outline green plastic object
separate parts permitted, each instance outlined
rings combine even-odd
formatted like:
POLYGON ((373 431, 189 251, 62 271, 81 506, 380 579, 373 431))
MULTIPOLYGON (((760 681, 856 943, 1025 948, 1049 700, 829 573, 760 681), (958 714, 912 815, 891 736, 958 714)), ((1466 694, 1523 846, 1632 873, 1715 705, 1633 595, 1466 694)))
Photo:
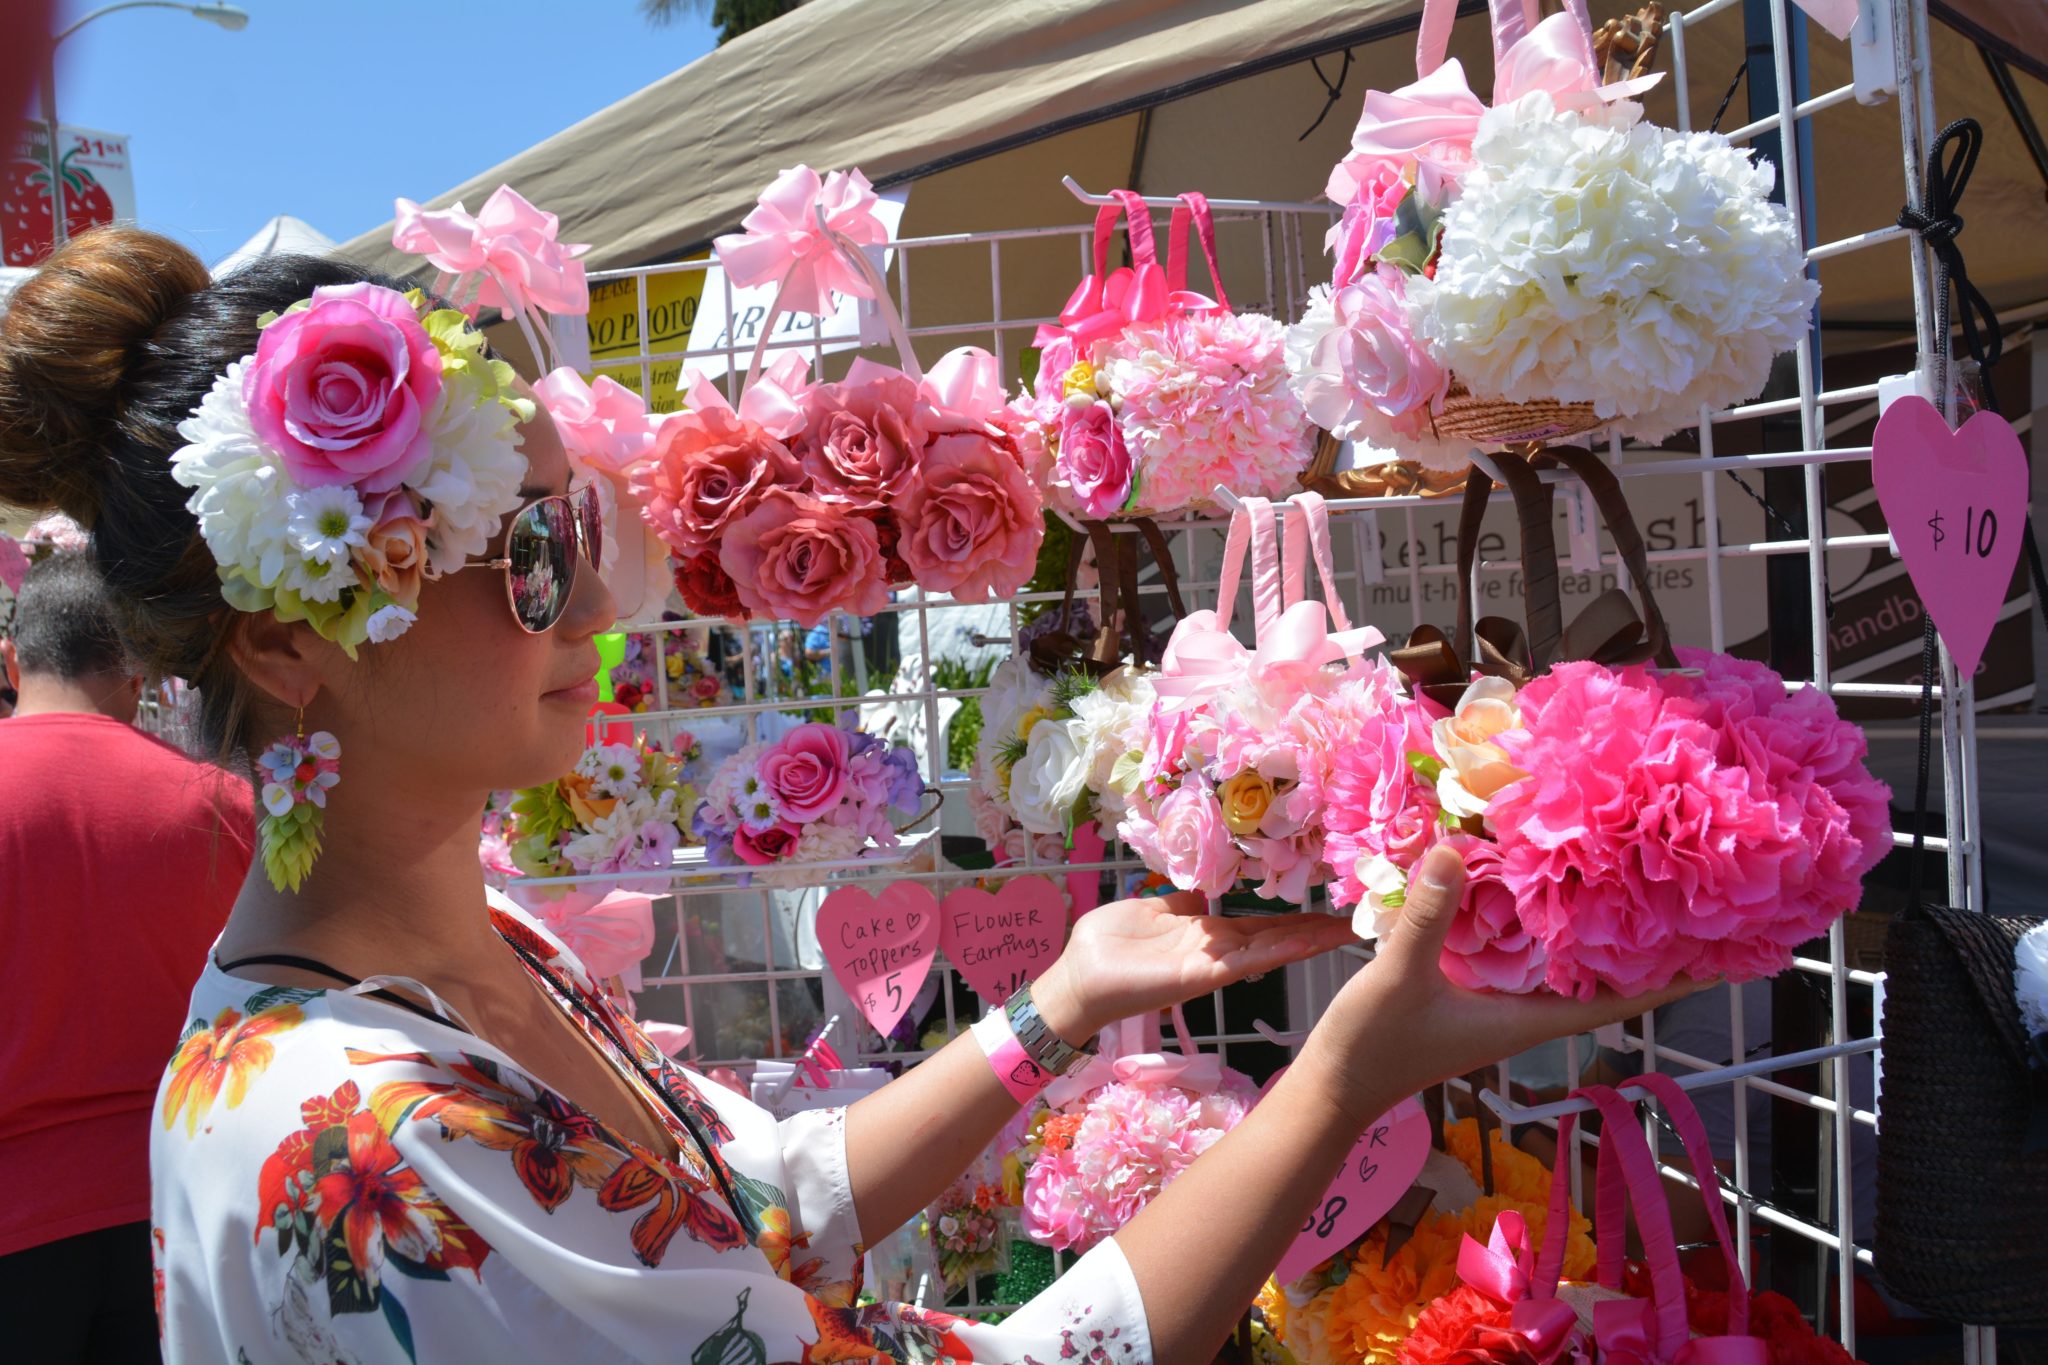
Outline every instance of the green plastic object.
POLYGON ((598 634, 594 639, 600 658, 600 667, 596 677, 600 702, 614 702, 612 671, 624 661, 627 636, 621 632, 598 634))

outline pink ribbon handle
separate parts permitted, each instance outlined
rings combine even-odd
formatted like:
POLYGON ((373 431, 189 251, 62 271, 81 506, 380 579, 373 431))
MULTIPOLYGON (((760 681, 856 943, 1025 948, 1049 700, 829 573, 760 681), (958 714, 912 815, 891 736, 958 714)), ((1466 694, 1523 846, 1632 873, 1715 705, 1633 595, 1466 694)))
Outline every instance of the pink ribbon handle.
POLYGON ((1636 1353, 1640 1331, 1646 1338, 1643 1349, 1655 1361, 1671 1362, 1690 1337, 1683 1277, 1669 1211, 1655 1161, 1640 1128, 1634 1106, 1609 1087, 1596 1085, 1578 1089, 1574 1096, 1591 1100, 1604 1118, 1597 1165, 1596 1229, 1601 1284, 1614 1290, 1622 1288, 1622 1258, 1626 1242, 1626 1210, 1632 1208, 1651 1278, 1652 1296, 1648 1313, 1637 1316, 1610 1311, 1608 1332, 1603 1335, 1601 1317, 1596 1306, 1595 1339, 1604 1360, 1611 1352, 1622 1365, 1636 1353))
MULTIPOLYGON (((1450 33, 1457 16, 1457 0, 1425 0, 1417 40, 1416 68, 1418 77, 1427 77, 1443 65, 1448 49, 1450 33)), ((1538 0, 1489 0, 1494 60, 1497 70, 1511 47, 1535 27, 1541 17, 1538 0)), ((1588 60, 1598 77, 1597 66, 1592 64, 1592 21, 1584 0, 1565 0, 1565 9, 1576 19, 1588 60)))
POLYGON ((1621 1091, 1640 1089, 1654 1095, 1662 1106, 1685 1147, 1726 1265, 1728 1288, 1727 1335, 1739 1337, 1748 1335, 1749 1290, 1727 1222, 1711 1145, 1703 1123, 1693 1102, 1672 1076, 1647 1072, 1622 1084, 1621 1091))
POLYGON ((1167 270, 1169 289, 1185 311, 1212 306, 1226 310, 1230 308, 1218 261, 1213 216, 1205 196, 1198 192, 1188 192, 1180 195, 1169 224, 1169 248, 1167 270), (1215 296, 1213 301, 1188 292, 1187 234, 1191 222, 1210 273, 1215 296))

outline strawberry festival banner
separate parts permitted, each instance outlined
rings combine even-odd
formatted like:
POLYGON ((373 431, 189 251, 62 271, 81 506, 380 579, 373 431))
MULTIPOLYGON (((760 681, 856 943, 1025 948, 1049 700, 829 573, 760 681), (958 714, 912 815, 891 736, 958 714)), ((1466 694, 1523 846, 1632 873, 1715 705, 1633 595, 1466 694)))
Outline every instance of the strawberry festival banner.
MULTIPOLYGON (((91 227, 135 218, 136 206, 127 135, 60 124, 57 163, 67 234, 74 236, 91 227)), ((54 204, 50 189, 51 173, 46 124, 32 122, 23 124, 5 166, 4 182, 0 182, 0 262, 8 266, 33 266, 46 258, 52 248, 54 204)))

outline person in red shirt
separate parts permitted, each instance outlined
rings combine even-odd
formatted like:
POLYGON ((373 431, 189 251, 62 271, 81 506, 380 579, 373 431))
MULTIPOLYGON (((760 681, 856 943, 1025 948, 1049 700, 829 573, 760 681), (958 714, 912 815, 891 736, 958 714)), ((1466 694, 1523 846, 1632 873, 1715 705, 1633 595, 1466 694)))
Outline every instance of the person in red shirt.
POLYGON ((14 716, 0 721, 0 942, 7 944, 7 1003, 0 1013, 0 1166, 7 1194, 0 1201, 0 1337, 22 1360, 107 1362, 157 1359, 157 1330, 151 1293, 148 1150, 152 1104, 165 1059, 177 1046, 190 993, 246 875, 254 842, 249 786, 133 728, 144 679, 126 659, 109 595, 89 554, 56 553, 30 569, 17 600, 13 638, 0 643, 7 681, 19 694, 14 716))

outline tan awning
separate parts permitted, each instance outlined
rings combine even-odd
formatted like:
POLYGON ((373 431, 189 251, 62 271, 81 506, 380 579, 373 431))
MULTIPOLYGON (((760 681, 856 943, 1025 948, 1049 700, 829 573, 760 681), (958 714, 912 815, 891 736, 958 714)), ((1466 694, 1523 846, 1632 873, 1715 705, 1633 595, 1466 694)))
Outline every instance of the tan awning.
MULTIPOLYGON (((1151 194, 1198 187, 1212 196, 1312 200, 1347 142, 1364 90, 1412 80, 1414 0, 1037 0, 1028 6, 963 0, 815 0, 435 199, 477 205, 502 182, 563 217, 565 237, 594 243, 594 268, 670 259, 734 226, 775 172, 792 164, 862 167, 878 184, 916 175, 904 236, 1085 221, 1086 212, 1058 187, 1063 172, 1099 189, 1130 184, 1151 194), (1335 80, 1348 46, 1353 58, 1339 97, 1313 135, 1300 136, 1325 107, 1325 86, 1307 60, 1318 53, 1323 74, 1335 80)), ((2048 206, 2042 182, 1967 37, 1935 25, 1937 116, 1975 115, 1990 135, 1964 208, 1971 275, 2000 306, 2048 297, 2048 206)), ((1904 198, 1895 107, 1830 109, 1815 120, 1820 236, 1825 241, 1891 224, 1904 198)), ((1902 250, 1895 247, 1822 269, 1829 316, 1886 321, 1912 315, 1902 250)), ((1688 30, 1692 115, 1704 123, 1742 60, 1742 20, 1735 10, 1688 30)), ((2043 0, 1955 0, 1945 6, 2017 42, 2048 22, 2043 0)), ((1812 88, 1817 94, 1850 81, 1847 48, 1813 28, 1812 88)), ((1015 308, 1055 307, 1071 284, 1071 256, 1060 255, 1042 292, 1034 278, 1005 300, 1015 308)), ((1489 65, 1484 18, 1461 19, 1454 46, 1483 92, 1489 65)), ((344 244, 345 255, 403 273, 419 263, 390 249, 388 226, 344 244)), ((2016 75, 2025 96, 2048 117, 2048 92, 2031 74, 2016 75)), ((1672 119, 1669 84, 1649 102, 1652 118, 1672 119)), ((1634 6, 1594 0, 1595 18, 1634 6)), ((1747 117, 1739 95, 1728 123, 1747 117)))

